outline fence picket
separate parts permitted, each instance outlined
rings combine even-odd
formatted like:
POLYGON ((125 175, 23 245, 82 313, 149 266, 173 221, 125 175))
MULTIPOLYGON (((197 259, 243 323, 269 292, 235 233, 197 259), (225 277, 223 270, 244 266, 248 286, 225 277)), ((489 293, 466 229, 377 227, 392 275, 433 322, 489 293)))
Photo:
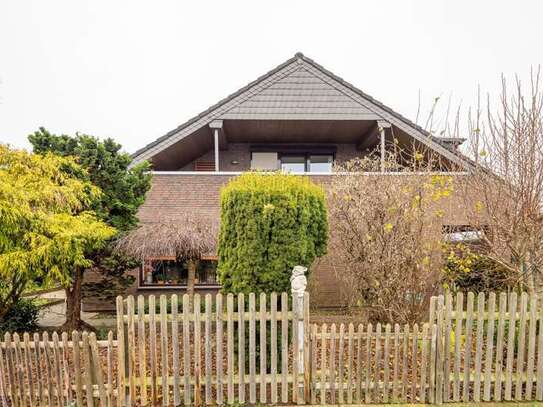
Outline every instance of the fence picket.
POLYGON ((329 381, 330 395, 331 403, 334 404, 336 403, 336 325, 333 323, 330 330, 330 341, 329 370, 330 368, 329 375, 329 381))
MULTIPOLYGON (((124 303, 122 297, 118 296, 116 299, 117 327, 117 376, 118 374, 117 383, 117 407, 121 407, 125 405, 125 391, 126 387, 125 363, 126 354, 125 353, 124 316, 124 303)), ((78 399, 78 405, 81 405, 80 401, 78 399)), ((77 346, 77 347, 79 351, 79 346, 77 346)))
POLYGON ((338 400, 340 404, 344 404, 344 384, 343 386, 344 380, 344 347, 345 327, 342 322, 339 327, 338 352, 338 400))
POLYGON ((2 407, 8 406, 8 400, 9 392, 6 381, 8 375, 7 368, 4 362, 4 356, 5 352, 1 345, 0 348, 0 402, 2 403, 2 407))
MULTIPOLYGON (((23 405, 27 405, 26 389, 25 388, 24 372, 22 356, 21 342, 18 333, 13 333, 13 341, 16 369, 18 381, 19 397, 23 405)), ((58 385, 61 385, 58 381, 59 374, 56 368, 58 364, 57 365, 56 358, 56 350, 54 350, 53 359, 55 365, 55 369, 54 369, 57 382, 57 386, 55 386, 57 397, 60 403, 60 391, 58 391, 58 385)), ((58 333, 57 335, 57 343, 58 341, 58 333)))
POLYGON ((88 407, 94 407, 93 393, 93 389, 91 377, 93 376, 91 364, 91 359, 89 343, 88 336, 88 332, 82 332, 82 346, 81 351, 83 358, 84 367, 86 374, 84 375, 85 383, 86 401, 88 407))
POLYGON ((488 303, 488 313, 487 324, 485 358, 484 386, 483 393, 483 401, 491 401, 491 377, 492 373, 493 351, 494 338, 495 318, 495 306, 496 298, 495 293, 490 293, 488 303))
POLYGON ((245 319, 244 321, 245 307, 244 294, 240 293, 238 296, 238 399, 241 404, 245 403, 245 334, 245 319))
POLYGON ((409 330, 409 326, 407 323, 404 327, 403 344, 402 351, 403 349, 402 356, 402 376, 401 397, 401 402, 406 402, 406 394, 408 382, 408 352, 409 330))
POLYGON ((428 391, 429 402, 432 403, 436 402, 436 393, 435 389, 436 381, 436 372, 437 340, 437 325, 433 324, 431 327, 430 355, 429 384, 429 393, 428 391))
POLYGON ((255 294, 250 292, 249 297, 249 402, 252 404, 256 403, 256 377, 255 379, 256 371, 256 317, 255 294))
POLYGON ((527 295, 524 291, 521 295, 521 301, 519 329, 518 350, 516 361, 516 372, 515 397, 515 401, 521 401, 523 394, 523 386, 524 364, 525 351, 526 331, 526 325, 527 303, 528 299, 527 295))
POLYGON ((316 389, 317 385, 317 363, 316 359, 317 353, 317 325, 313 324, 311 327, 311 333, 310 344, 311 348, 310 352, 311 360, 311 371, 310 404, 313 405, 317 405, 317 393, 316 389))
MULTIPOLYGON (((424 324, 422 328, 422 334, 421 357, 420 377, 419 396, 419 403, 426 403, 427 374, 428 368, 427 364, 428 352, 428 324, 424 324)), ((414 330, 413 337, 416 337, 415 329, 417 328, 415 324, 414 330)), ((411 403, 415 403, 415 398, 414 396, 411 403)), ((415 365, 413 368, 415 369, 415 365)))
POLYGON ((156 300, 155 295, 151 295, 148 297, 149 317, 149 345, 150 367, 151 381, 150 385, 151 389, 151 400, 153 406, 157 405, 158 401, 158 396, 157 381, 158 377, 157 354, 157 343, 156 339, 157 335, 156 322, 156 300))
POLYGON ((106 393, 100 361, 100 357, 98 352, 98 348, 95 333, 91 333, 89 336, 89 342, 91 354, 93 365, 93 369, 98 386, 98 390, 100 402, 102 406, 107 406, 107 398, 106 393))
POLYGON ((298 330, 298 298, 296 295, 292 297, 292 307, 294 316, 292 320, 292 376, 292 402, 297 405, 299 401, 299 355, 298 330))
POLYGON ((381 351, 382 347, 381 343, 382 333, 382 327, 379 322, 376 327, 376 331, 375 336, 376 340, 375 353, 375 358, 374 381, 374 388, 373 390, 374 402, 380 401, 381 375, 381 356, 382 358, 381 351))
POLYGON ((288 384, 287 380, 288 368, 288 320, 286 316, 288 312, 288 297, 286 293, 282 293, 281 296, 281 403, 288 403, 288 384))
POLYGON ((184 294, 183 297, 183 364, 183 377, 184 385, 183 387, 184 405, 190 405, 192 401, 192 391, 190 379, 191 375, 191 353, 190 338, 191 336, 190 319, 192 313, 190 305, 191 301, 189 294, 184 294))
POLYGON ((230 292, 227 296, 227 382, 228 404, 234 404, 234 337, 234 326, 233 311, 234 307, 233 302, 233 296, 230 292))
POLYGON ((444 365, 443 388, 443 402, 449 402, 451 397, 451 345, 452 323, 452 296, 450 292, 448 292, 445 297, 444 331, 444 348, 443 346, 444 354, 444 365))
POLYGON ((472 397, 475 402, 479 402, 480 400, 482 360, 483 336, 483 326, 485 307, 485 295, 482 291, 478 295, 477 304, 476 341, 475 345, 476 347, 475 360, 474 381, 473 392, 472 397))
MULTIPOLYGON (((205 296, 205 313, 206 317, 205 326, 205 372, 205 401, 206 405, 212 405, 212 346, 211 333, 212 311, 212 299, 211 294, 207 293, 205 296)), ((219 361, 217 358, 217 364, 219 361)))
MULTIPOLYGON (((107 390, 108 400, 108 406, 113 406, 114 397, 113 392, 113 347, 114 349, 113 340, 113 332, 109 330, 108 334, 107 357, 107 380, 108 386, 107 390)), ((66 348, 67 350, 67 343, 66 348)))
POLYGON ((201 339, 201 316, 200 312, 201 308, 201 298, 199 294, 194 294, 193 302, 194 308, 194 406, 201 406, 201 339))
POLYGON ((271 360, 270 364, 271 384, 271 403, 276 405, 277 401, 277 294, 274 292, 272 292, 270 298, 270 308, 271 312, 270 329, 270 338, 271 336, 270 345, 270 354, 271 360))
POLYGON ((348 341, 347 350, 348 348, 347 355, 348 359, 347 366, 347 403, 352 404, 353 400, 353 348, 354 330, 354 326, 351 322, 348 327, 348 341))
POLYGON ((501 401, 502 397, 502 390, 503 352, 504 337, 505 325, 505 316, 507 304, 507 293, 501 293, 499 299, 499 309, 498 326, 496 342, 495 374, 494 391, 494 401, 501 401))
MULTIPOLYGON (((411 385, 410 398, 412 403, 414 403, 416 399, 417 385, 418 380, 417 371, 417 365, 418 343, 418 337, 419 333, 418 324, 414 324, 413 328, 411 348, 411 367, 411 385)), ((423 379, 422 371, 426 364, 426 360, 421 360, 421 373, 420 378, 423 379)), ((420 389, 424 388, 422 381, 420 384, 420 389)), ((424 352, 422 356, 424 358, 424 352)), ((421 401, 424 399, 422 397, 421 401)))
POLYGON ((399 350, 400 340, 399 335, 400 337, 400 328, 399 324, 394 324, 394 347, 393 368, 393 372, 392 395, 392 402, 397 402, 398 394, 399 365, 399 358, 400 354, 399 350))
POLYGON ((321 364, 320 387, 320 401, 322 405, 326 404, 326 389, 327 377, 326 373, 327 349, 326 339, 327 333, 327 325, 325 322, 321 327, 321 364))
POLYGON ((16 383, 14 371, 13 354, 13 345, 11 341, 11 334, 8 332, 6 332, 4 338, 5 347, 6 351, 6 362, 8 373, 8 385, 10 393, 10 399, 14 406, 19 406, 19 401, 18 396, 16 390, 16 383))
POLYGON ((384 370, 383 375, 384 373, 383 384, 383 402, 387 404, 389 399, 390 373, 389 365, 390 353, 390 341, 391 327, 388 323, 385 328, 384 354, 384 370))
POLYGON ((168 377, 168 337, 167 312, 167 300, 165 295, 160 295, 160 328, 161 350, 161 378, 162 400, 162 405, 169 405, 169 392, 167 379, 168 377))
MULTIPOLYGON (((370 404, 371 400, 371 356, 372 346, 371 348, 373 327, 371 323, 367 325, 366 336, 366 368, 365 379, 366 377, 365 384, 365 402, 370 404)), ((407 363, 405 363, 405 367, 407 368, 407 363)), ((406 348, 404 348, 404 352, 406 352, 406 348)))
POLYGON ((259 320, 260 347, 259 351, 260 355, 259 361, 260 373, 260 403, 266 403, 267 399, 266 377, 267 369, 267 355, 266 342, 267 338, 266 329, 266 296, 265 292, 260 294, 259 315, 260 319, 259 320))
POLYGON ((463 319, 462 317, 463 311, 463 293, 458 291, 456 298, 456 314, 454 334, 455 341, 454 346, 454 373, 453 396, 453 401, 457 403, 460 399, 460 388, 461 354, 460 350, 463 319))
MULTIPOLYGON (((52 370, 50 358, 50 346, 48 333, 44 332, 42 336, 43 346, 43 356, 45 360, 45 374, 47 390, 47 400, 49 406, 53 404, 53 399, 54 395, 52 381, 52 370)), ((83 339, 83 345, 85 342, 83 339)))
POLYGON ((505 380, 504 399, 507 401, 511 401, 512 385, 513 357, 514 358, 516 325, 517 296, 516 292, 511 292, 509 299, 509 312, 508 327, 507 350, 506 363, 505 380))
POLYGON ((435 389, 434 399, 436 404, 442 404, 443 398, 443 385, 444 357, 443 359, 444 351, 443 345, 444 319, 444 295, 439 295, 437 303, 436 334, 436 364, 435 368, 436 372, 434 385, 435 389))
POLYGON ((469 390, 471 367, 471 357, 472 335, 473 312, 474 300, 474 296, 473 292, 468 292, 467 299, 467 311, 466 320, 465 339, 464 370, 463 383, 462 387, 463 395, 463 402, 469 402, 469 390))
POLYGON ((537 310, 538 306, 537 295, 533 294, 530 297, 530 314, 528 342, 527 367, 525 397, 526 400, 532 400, 532 394, 534 374, 534 366, 535 354, 536 338, 537 316, 537 310))
POLYGON ((363 325, 359 324, 356 336, 357 342, 357 358, 356 381, 356 403, 360 404, 362 401, 361 392, 362 394, 362 377, 363 373, 362 354, 362 345, 363 325))
POLYGON ((173 379, 173 401, 175 406, 177 406, 181 403, 180 396, 179 356, 179 339, 178 316, 178 296, 175 294, 173 294, 170 301, 171 305, 172 323, 171 327, 172 339, 172 357, 173 379))
POLYGON ((223 310, 224 312, 223 303, 223 298, 221 293, 218 293, 215 298, 216 318, 215 322, 216 324, 216 373, 217 377, 216 384, 216 401, 218 405, 223 405, 224 395, 223 390, 223 310))
MULTIPOLYGON (((55 375, 56 385, 56 389, 57 399, 60 405, 64 405, 64 398, 62 390, 62 373, 61 368, 60 354, 59 337, 57 332, 53 332, 52 338, 53 342, 53 359, 55 375)), ((25 389, 23 384, 23 393, 26 393, 25 389)), ((24 395, 25 405, 26 403, 26 395, 24 395)), ((21 377, 22 375, 23 372, 21 370, 21 377)))
POLYGON ((134 310, 134 297, 130 295, 127 299, 127 309, 128 325, 127 329, 128 345, 128 376, 129 390, 130 402, 134 403, 136 395, 136 366, 136 342, 135 333, 134 310))
MULTIPOLYGON (((77 406, 83 406, 83 398, 82 379, 81 370, 80 353, 79 336, 79 332, 73 330, 72 335, 74 361, 75 388, 76 394, 76 402, 77 406)), ((120 398, 120 385, 118 391, 118 401, 120 398)), ((36 340, 37 333, 35 336, 35 344, 37 344, 39 350, 39 345, 36 340)), ((40 392, 40 399, 42 398, 42 394, 40 392)), ((38 368, 38 373, 40 370, 38 368)))
POLYGON ((140 399, 143 406, 147 405, 147 383, 146 376, 147 372, 146 361, 146 349, 145 342, 146 338, 145 329, 145 322, 144 318, 145 314, 145 299, 143 295, 139 295, 137 299, 137 308, 138 349, 138 356, 137 360, 139 365, 139 373, 140 379, 139 383, 140 391, 140 399))
POLYGON ((538 341, 537 350, 538 358, 537 362, 536 385, 536 400, 540 401, 543 400, 543 314, 540 311, 538 321, 538 341))
MULTIPOLYGON (((68 355, 69 351, 68 346, 68 334, 64 331, 61 336, 62 344, 62 363, 64 376, 63 377, 65 393, 65 397, 67 401, 67 404, 71 404, 73 400, 72 395, 71 380, 69 366, 68 355)), ((27 347, 29 354, 28 356, 30 357, 30 347, 29 338, 28 334, 25 334, 25 344, 27 347)), ((30 369, 31 363, 29 359, 29 367, 28 367, 30 375, 29 378, 33 377, 30 369)), ((32 384, 30 384, 30 391, 34 390, 32 384)), ((111 402, 108 404, 111 406, 111 402)))

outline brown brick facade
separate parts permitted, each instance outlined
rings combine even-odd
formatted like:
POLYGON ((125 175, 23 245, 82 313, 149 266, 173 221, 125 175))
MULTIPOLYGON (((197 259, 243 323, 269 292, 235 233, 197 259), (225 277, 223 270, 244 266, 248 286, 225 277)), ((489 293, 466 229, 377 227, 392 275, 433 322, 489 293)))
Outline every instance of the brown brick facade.
MULTIPOLYGON (((139 217, 142 222, 153 222, 162 219, 175 219, 185 213, 203 215, 219 220, 219 196, 221 187, 236 175, 230 174, 199 174, 178 172, 166 174, 154 173, 152 183, 152 187, 147 196, 145 204, 140 208, 139 217)), ((335 274, 341 271, 341 259, 336 258, 333 253, 329 253, 317 261, 312 270, 309 286, 312 297, 312 305, 323 307, 336 307, 342 304, 342 287, 335 274)), ((468 222, 463 215, 460 204, 453 194, 451 198, 440 201, 439 205, 444 211, 443 224, 464 224, 468 222)), ((138 281, 126 292, 131 294, 172 293, 181 290, 169 289, 155 290, 143 289, 137 290, 138 281)), ((327 186, 332 182, 333 178, 341 175, 320 176, 309 176, 315 182, 327 186)), ((382 177, 384 189, 390 177, 406 176, 404 175, 360 175, 363 176, 382 177)), ((107 308, 107 305, 95 303, 94 307, 87 299, 85 309, 90 310, 99 306, 107 308)), ((331 232, 333 232, 333 222, 330 223, 331 232)), ((133 271, 135 277, 137 272, 133 271)))

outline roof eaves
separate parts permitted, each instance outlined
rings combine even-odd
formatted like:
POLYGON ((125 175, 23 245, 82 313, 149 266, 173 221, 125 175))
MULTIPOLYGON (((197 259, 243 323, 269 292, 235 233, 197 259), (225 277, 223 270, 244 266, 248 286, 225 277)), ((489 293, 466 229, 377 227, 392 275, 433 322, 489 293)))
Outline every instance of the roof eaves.
POLYGON ((352 84, 328 70, 313 60, 298 52, 297 56, 306 62, 343 85, 370 102, 376 105, 397 119, 418 131, 427 137, 430 143, 435 143, 444 148, 469 166, 473 166, 472 161, 467 157, 458 151, 450 148, 450 146, 435 140, 435 136, 419 125, 415 123, 399 113, 395 111, 370 95, 367 94, 352 84))
POLYGON ((131 155, 133 159, 135 159, 148 150, 166 140, 186 127, 204 117, 231 100, 245 92, 255 85, 280 71, 300 58, 300 54, 296 54, 296 55, 246 85, 235 92, 229 95, 213 105, 174 129, 138 150, 131 155))

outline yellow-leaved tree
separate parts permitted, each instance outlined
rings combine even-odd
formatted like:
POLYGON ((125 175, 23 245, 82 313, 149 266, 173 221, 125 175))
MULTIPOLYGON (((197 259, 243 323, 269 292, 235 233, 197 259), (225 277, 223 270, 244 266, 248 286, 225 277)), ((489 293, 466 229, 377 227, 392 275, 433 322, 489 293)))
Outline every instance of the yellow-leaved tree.
POLYGON ((23 150, 16 150, 0 143, 0 320, 4 317, 20 298, 29 284, 35 281, 49 281, 58 283, 64 286, 69 285, 71 272, 74 268, 89 267, 93 261, 86 258, 85 254, 102 245, 116 233, 115 229, 96 219, 95 214, 87 209, 101 194, 100 190, 87 181, 82 181, 82 169, 73 159, 50 154, 43 155, 33 154, 23 150))

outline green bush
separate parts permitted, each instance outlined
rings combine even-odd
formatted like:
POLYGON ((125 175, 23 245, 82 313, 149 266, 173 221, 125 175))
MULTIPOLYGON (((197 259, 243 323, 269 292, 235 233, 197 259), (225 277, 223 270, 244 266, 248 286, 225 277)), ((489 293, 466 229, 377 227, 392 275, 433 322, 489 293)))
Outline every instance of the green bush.
POLYGON ((20 299, 0 321, 0 334, 3 336, 5 332, 31 332, 36 331, 38 327, 37 322, 38 318, 39 308, 35 301, 31 299, 20 299))
POLYGON ((328 234, 326 201, 323 189, 304 177, 278 173, 274 174, 246 173, 230 181, 221 191, 221 222, 218 247, 218 276, 224 292, 240 293, 259 292, 280 292, 288 290, 291 271, 295 265, 302 265, 309 268, 315 259, 325 254, 328 234))

